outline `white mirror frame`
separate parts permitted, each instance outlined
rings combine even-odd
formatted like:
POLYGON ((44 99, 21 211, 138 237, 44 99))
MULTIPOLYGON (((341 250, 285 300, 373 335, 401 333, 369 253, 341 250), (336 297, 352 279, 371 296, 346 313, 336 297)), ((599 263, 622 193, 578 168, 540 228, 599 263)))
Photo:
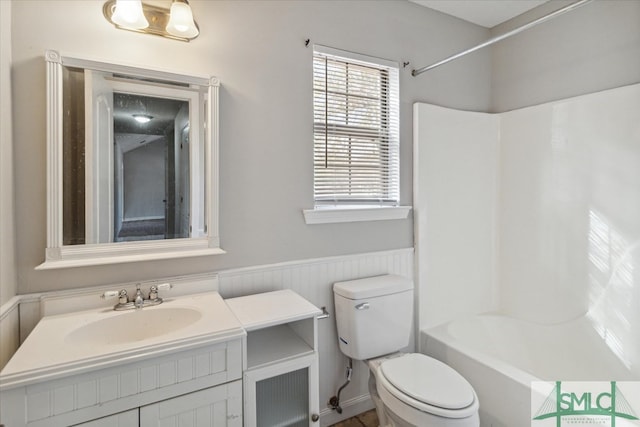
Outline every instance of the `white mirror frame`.
POLYGON ((220 248, 218 216, 218 194, 219 124, 218 115, 220 81, 215 77, 201 77, 140 68, 127 65, 103 62, 60 55, 58 51, 48 50, 45 54, 47 73, 47 97, 46 101, 47 117, 47 245, 44 262, 35 269, 50 269, 187 257, 222 254, 226 252, 220 248), (98 70, 146 78, 198 85, 208 88, 207 111, 205 117, 205 139, 204 143, 205 169, 202 182, 205 186, 205 201, 204 212, 207 228, 205 237, 76 245, 63 245, 63 193, 63 66, 98 70))

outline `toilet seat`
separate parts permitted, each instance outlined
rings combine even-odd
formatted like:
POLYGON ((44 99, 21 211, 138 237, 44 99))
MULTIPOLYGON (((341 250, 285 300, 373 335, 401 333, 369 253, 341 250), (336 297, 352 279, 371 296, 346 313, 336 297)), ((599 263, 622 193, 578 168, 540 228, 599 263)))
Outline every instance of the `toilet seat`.
POLYGON ((419 353, 411 353, 387 359, 381 362, 376 370, 378 387, 382 387, 391 395, 405 404, 424 412, 447 418, 467 418, 478 411, 478 400, 472 387, 460 374, 447 365, 435 359, 419 353))

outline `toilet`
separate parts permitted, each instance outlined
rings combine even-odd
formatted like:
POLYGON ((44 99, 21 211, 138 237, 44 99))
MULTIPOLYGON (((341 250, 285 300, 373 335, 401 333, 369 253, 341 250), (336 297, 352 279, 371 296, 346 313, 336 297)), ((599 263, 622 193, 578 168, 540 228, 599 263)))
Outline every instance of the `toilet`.
POLYGON ((366 362, 370 370, 369 391, 374 402, 381 427, 479 427, 479 403, 475 392, 466 379, 449 366, 435 359, 419 353, 404 353, 398 352, 409 344, 413 322, 413 281, 396 275, 386 275, 335 283, 333 287, 337 328, 340 350, 348 357, 366 362))

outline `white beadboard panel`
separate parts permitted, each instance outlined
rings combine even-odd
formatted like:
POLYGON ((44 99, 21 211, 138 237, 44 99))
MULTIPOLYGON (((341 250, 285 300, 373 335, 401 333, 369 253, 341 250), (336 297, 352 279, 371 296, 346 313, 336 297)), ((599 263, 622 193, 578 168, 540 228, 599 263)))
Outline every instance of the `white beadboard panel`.
POLYGON ((94 379, 87 381, 77 383, 77 408, 83 408, 95 405, 98 403, 97 385, 97 381, 94 379))
MULTIPOLYGON (((371 253, 315 259, 229 270, 219 272, 219 291, 223 298, 228 298, 283 289, 291 289, 318 307, 326 307, 331 317, 318 321, 318 343, 320 382, 319 388, 320 406, 323 416, 334 413, 324 411, 330 398, 336 394, 337 390, 345 381, 347 359, 339 350, 336 330, 332 287, 335 282, 386 274, 395 274, 414 279, 413 248, 402 249, 371 253)), ((351 383, 341 393, 341 401, 359 401, 368 398, 368 369, 363 362, 354 362, 354 370, 351 383)))
POLYGON ((177 374, 178 382, 182 382, 190 380, 194 378, 193 372, 196 361, 195 357, 191 357, 187 358, 182 358, 178 360, 177 367, 177 374))
POLYGON ((140 392, 138 386, 142 374, 140 368, 139 369, 126 371, 120 374, 120 379, 119 383, 120 387, 119 396, 121 397, 125 397, 137 394, 140 392))
MULTIPOLYGON (((133 402, 146 400, 142 393, 159 392, 195 380, 194 373, 197 369, 202 379, 195 387, 218 384, 230 380, 241 378, 241 371, 239 365, 233 361, 241 359, 241 346, 239 340, 195 349, 161 357, 156 360, 143 361, 122 366, 27 386, 24 394, 26 422, 36 425, 63 425, 75 418, 74 412, 83 411, 83 414, 89 414, 108 404, 115 405, 124 401, 133 402), (224 362, 226 366, 219 366, 218 362, 224 362)), ((186 388, 182 387, 176 394, 182 394, 186 388)), ((157 394, 161 399, 165 394, 157 394)))
POLYGON ((140 384, 140 388, 141 392, 146 392, 158 388, 158 381, 157 383, 158 375, 158 367, 154 365, 141 368, 140 384))
POLYGON ((43 419, 51 416, 53 412, 52 410, 51 393, 48 391, 41 391, 27 394, 26 400, 26 404, 27 408, 30 408, 29 416, 28 420, 34 420, 43 419))
POLYGON ((118 392, 118 377, 117 373, 112 375, 107 375, 98 379, 99 387, 99 399, 98 403, 102 403, 114 400, 118 397, 117 390, 118 392))
POLYGON ((58 388, 53 391, 53 414, 56 415, 72 411, 74 409, 75 397, 75 388, 72 384, 67 386, 58 388))
POLYGON ((219 271, 219 291, 223 298, 229 298, 282 289, 291 289, 316 305, 322 302, 326 302, 326 291, 331 289, 326 287, 334 282, 386 274, 396 274, 411 278, 413 277, 413 248, 408 248, 397 250, 299 261, 219 271))

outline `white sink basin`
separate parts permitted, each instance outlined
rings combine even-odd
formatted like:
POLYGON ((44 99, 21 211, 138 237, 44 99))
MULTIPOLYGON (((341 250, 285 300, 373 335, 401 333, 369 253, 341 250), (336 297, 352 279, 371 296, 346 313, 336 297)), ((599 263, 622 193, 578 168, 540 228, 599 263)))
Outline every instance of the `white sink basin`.
POLYGON ((202 313, 198 310, 193 308, 173 307, 166 307, 161 306, 145 308, 127 312, 121 312, 114 316, 94 321, 70 332, 65 339, 66 344, 78 344, 107 345, 129 343, 146 340, 178 331, 193 324, 202 318, 202 313))
POLYGON ((115 311, 111 308, 103 308, 43 317, 0 373, 0 387, 22 385, 118 364, 123 360, 147 358, 218 342, 246 335, 239 322, 216 291, 164 299, 160 305, 127 311, 115 311))

